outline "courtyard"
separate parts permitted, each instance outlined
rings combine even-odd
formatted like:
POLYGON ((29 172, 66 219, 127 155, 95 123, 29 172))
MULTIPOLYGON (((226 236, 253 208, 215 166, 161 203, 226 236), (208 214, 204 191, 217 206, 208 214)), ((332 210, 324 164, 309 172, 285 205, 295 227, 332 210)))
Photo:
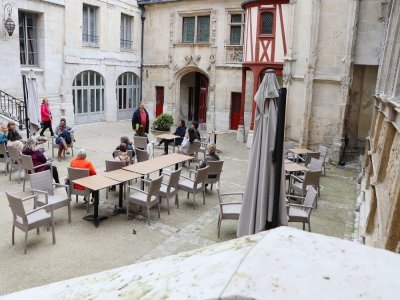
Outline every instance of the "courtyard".
MULTIPOLYGON (((206 191, 206 205, 199 204, 195 211, 191 200, 187 200, 185 193, 179 192, 180 206, 179 210, 172 204, 170 215, 167 214, 166 201, 162 202, 160 220, 155 209, 151 211, 152 224, 148 227, 140 212, 135 213, 135 218, 127 220, 126 215, 111 216, 113 208, 118 202, 118 192, 111 192, 107 200, 103 189, 100 194, 100 213, 109 217, 96 228, 93 224, 82 219, 88 213, 82 199, 76 204, 74 196, 72 203, 72 223, 68 224, 66 207, 55 212, 56 245, 52 245, 51 234, 43 229, 38 236, 33 230, 28 236, 28 253, 23 255, 23 232, 16 230, 16 244, 11 246, 11 235, 12 215, 5 196, 5 190, 22 195, 22 182, 18 185, 17 172, 13 173, 11 183, 2 168, 0 172, 1 200, 0 213, 0 254, 3 270, 0 274, 0 294, 5 294, 24 289, 144 261, 206 246, 236 238, 236 221, 223 220, 220 239, 217 235, 218 199, 215 189, 206 191)), ((313 232, 350 240, 354 231, 355 206, 359 168, 356 162, 340 168, 328 165, 326 175, 321 178, 321 195, 318 201, 318 208, 312 212, 311 220, 313 232)), ((125 135, 132 138, 131 121, 114 122, 77 126, 76 133, 75 154, 79 148, 85 148, 98 173, 105 171, 105 161, 112 158, 111 154, 119 142, 119 137, 125 135)), ((217 146, 222 151, 220 157, 224 162, 221 184, 221 192, 235 192, 244 190, 249 152, 245 144, 237 142, 235 131, 218 137, 217 146)), ((62 162, 55 162, 61 178, 65 178, 71 156, 67 156, 62 162)), ((162 155, 162 149, 155 149, 155 156, 162 155)), ((58 189, 56 193, 64 193, 64 189, 58 189)), ((46 154, 51 157, 51 151, 47 149, 46 154)), ((188 169, 184 166, 183 171, 186 175, 188 169)), ((289 224, 300 229, 301 225, 289 224)), ((150 135, 150 140, 156 139, 150 135)))

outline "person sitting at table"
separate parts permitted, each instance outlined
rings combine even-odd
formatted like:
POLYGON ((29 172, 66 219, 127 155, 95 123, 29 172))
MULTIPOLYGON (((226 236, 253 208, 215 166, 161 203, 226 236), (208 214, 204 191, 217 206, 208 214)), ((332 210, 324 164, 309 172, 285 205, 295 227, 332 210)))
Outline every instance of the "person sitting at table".
MULTIPOLYGON (((78 152, 77 157, 70 162, 70 167, 82 169, 88 169, 89 171, 90 176, 95 175, 97 174, 92 163, 90 161, 86 160, 87 154, 85 149, 80 149, 78 152)), ((75 189, 84 190, 85 188, 79 185, 76 185, 75 183, 74 187, 75 189)))
POLYGON ((8 139, 7 140, 7 135, 8 131, 7 130, 7 126, 3 124, 0 124, 0 144, 3 143, 7 143, 8 139))
MULTIPOLYGON (((36 149, 37 145, 37 139, 33 136, 29 138, 25 144, 23 149, 22 154, 31 156, 32 160, 34 166, 36 166, 44 164, 48 161, 48 159, 43 153, 43 149, 36 149)), ((60 183, 59 178, 58 171, 56 166, 52 165, 52 174, 53 178, 56 183, 60 183)), ((36 173, 51 169, 49 164, 47 164, 47 165, 36 168, 35 171, 36 173)))
MULTIPOLYGON (((177 146, 181 145, 186 133, 186 129, 185 122, 182 118, 179 122, 179 124, 176 129, 174 133, 175 136, 179 136, 179 138, 176 138, 175 141, 175 145, 177 146)), ((156 145, 159 146, 163 144, 163 143, 167 143, 167 148, 168 146, 168 144, 172 141, 163 139, 156 145)))
POLYGON ((7 127, 7 132, 8 130, 7 137, 8 140, 7 145, 8 147, 11 146, 18 148, 19 151, 22 151, 24 146, 24 144, 22 140, 22 138, 17 129, 16 126, 15 122, 11 121, 9 121, 7 127))
POLYGON ((188 134, 185 137, 182 143, 179 151, 184 154, 186 155, 190 155, 192 153, 188 153, 190 144, 193 144, 194 141, 198 140, 195 134, 195 130, 193 128, 189 128, 188 130, 188 134))
MULTIPOLYGON (((210 143, 207 147, 207 154, 204 159, 199 165, 198 168, 200 169, 205 168, 210 161, 219 161, 220 159, 218 155, 216 154, 217 150, 216 146, 214 143, 210 143)), ((212 178, 216 178, 216 175, 210 175, 207 177, 212 178)), ((204 186, 206 187, 209 185, 207 184, 204 186)))
POLYGON ((66 119, 62 117, 59 124, 56 128, 55 132, 57 137, 56 138, 56 144, 59 145, 58 156, 58 161, 61 161, 61 156, 64 150, 68 154, 69 154, 68 149, 68 145, 72 143, 71 132, 72 132, 72 128, 66 125, 66 119))
POLYGON ((130 159, 129 155, 127 151, 127 147, 125 143, 121 143, 119 147, 119 151, 116 157, 115 158, 116 161, 122 161, 126 163, 126 165, 129 165, 130 159))
POLYGON ((198 131, 199 123, 197 121, 193 121, 191 125, 191 128, 193 128, 195 132, 195 136, 197 140, 201 141, 201 138, 199 130, 198 131))
MULTIPOLYGON (((115 151, 119 151, 120 150, 120 146, 121 144, 125 144, 126 146, 126 150, 128 151, 132 151, 132 157, 136 156, 135 155, 134 149, 132 143, 127 136, 122 136, 120 139, 120 144, 116 147, 115 151)), ((114 151, 112 155, 115 159, 115 156, 114 151)))

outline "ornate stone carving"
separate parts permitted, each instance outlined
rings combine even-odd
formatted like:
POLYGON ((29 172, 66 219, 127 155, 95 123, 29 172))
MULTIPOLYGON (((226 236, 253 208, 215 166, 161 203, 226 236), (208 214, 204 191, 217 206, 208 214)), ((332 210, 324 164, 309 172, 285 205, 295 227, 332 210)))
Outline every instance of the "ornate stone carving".
POLYGON ((201 59, 201 55, 197 55, 193 56, 193 55, 188 56, 188 55, 184 57, 186 64, 185 62, 185 66, 191 66, 189 65, 196 66, 197 68, 198 64, 198 63, 201 59))
POLYGON ((229 63, 241 63, 243 60, 243 47, 241 46, 227 46, 226 49, 226 62, 229 63))
POLYGON ((216 31, 217 33, 216 27, 217 19, 216 15, 216 11, 214 9, 211 13, 211 40, 210 40, 213 45, 216 43, 216 31))
POLYGON ((171 12, 170 15, 170 42, 171 46, 173 44, 174 36, 174 24, 175 16, 175 12, 171 12))
POLYGON ((212 64, 215 63, 216 59, 214 54, 211 54, 209 58, 211 64, 212 62, 212 64))
POLYGON ((168 59, 169 63, 172 63, 173 62, 173 58, 172 54, 168 54, 168 59))

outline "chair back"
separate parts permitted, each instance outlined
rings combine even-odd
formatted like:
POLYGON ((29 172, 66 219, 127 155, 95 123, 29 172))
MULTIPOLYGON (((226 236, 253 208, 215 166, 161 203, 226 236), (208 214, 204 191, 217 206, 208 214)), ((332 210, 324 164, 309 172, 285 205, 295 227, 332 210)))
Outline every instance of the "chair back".
POLYGON ((193 156, 194 158, 198 158, 197 157, 201 144, 201 142, 199 141, 195 141, 191 144, 189 144, 188 153, 188 155, 193 156))
POLYGON ((283 149, 284 154, 284 158, 288 158, 288 149, 294 149, 295 147, 295 143, 293 142, 284 142, 283 149))
POLYGON ((326 156, 327 156, 328 149, 329 148, 323 145, 319 145, 320 159, 323 161, 325 161, 326 156))
POLYGON ((121 169, 126 166, 126 163, 123 161, 106 160, 105 163, 106 168, 106 172, 114 171, 117 170, 121 169))
POLYGON ((167 190, 167 193, 171 192, 170 191, 171 187, 175 188, 176 191, 178 186, 178 185, 182 168, 179 168, 179 169, 171 173, 169 179, 167 190))
POLYGON ((146 137, 138 136, 134 136, 134 147, 136 148, 147 149, 147 142, 148 138, 146 137))
POLYGON ((309 170, 305 172, 305 174, 303 184, 303 192, 305 192, 307 188, 307 186, 318 186, 322 171, 320 170, 317 171, 309 170))
POLYGON ((53 180, 52 175, 50 170, 46 170, 41 172, 35 173, 30 175, 31 185, 32 189, 34 189, 48 192, 50 195, 54 195, 54 191, 53 184, 52 185, 53 180))
POLYGON ((10 207, 14 217, 14 222, 17 217, 18 217, 22 219, 24 225, 28 224, 26 214, 22 199, 18 197, 16 197, 10 194, 6 191, 6 193, 10 207))
POLYGON ((149 159, 149 155, 147 151, 145 150, 143 150, 136 148, 135 147, 136 155, 137 162, 141 162, 145 161, 149 159))
POLYGON ((210 161, 206 163, 209 166, 208 173, 207 183, 214 183, 219 181, 221 175, 224 162, 225 161, 210 161), (212 176, 211 178, 209 177, 212 176))
MULTIPOLYGON (((303 205, 310 207, 314 207, 317 199, 318 194, 315 188, 311 186, 311 187, 308 188, 307 191, 303 205)), ((311 210, 309 210, 309 215, 311 212, 311 210)))
POLYGON ((20 154, 20 158, 21 160, 22 166, 26 171, 30 171, 31 173, 35 173, 34 165, 33 162, 32 157, 28 155, 20 154))
POLYGON ((10 146, 9 148, 8 146, 8 151, 10 159, 12 162, 20 164, 20 152, 18 148, 14 146, 10 146))
POLYGON ((207 167, 200 169, 198 169, 196 177, 194 181, 194 185, 196 189, 197 187, 197 185, 201 183, 203 183, 204 186, 204 184, 208 176, 208 171, 210 167, 208 165, 207 167))
POLYGON ((157 178, 158 179, 153 179, 150 183, 149 188, 147 201, 150 202, 152 196, 158 196, 158 194, 160 190, 163 178, 163 175, 157 178))
POLYGON ((311 158, 310 164, 308 166, 309 169, 315 171, 322 170, 323 162, 322 160, 316 159, 315 158, 311 158))
POLYGON ((7 150, 6 143, 0 143, 0 162, 7 162, 8 160, 8 155, 7 150))
POLYGON ((90 193, 90 189, 84 188, 84 190, 76 189, 75 188, 75 184, 71 181, 82 178, 90 176, 89 169, 84 169, 68 167, 68 175, 70 187, 70 193, 76 195, 85 195, 90 193))
POLYGON ((310 152, 306 154, 305 161, 305 166, 308 166, 309 165, 312 158, 319 159, 320 155, 320 153, 318 152, 310 152))

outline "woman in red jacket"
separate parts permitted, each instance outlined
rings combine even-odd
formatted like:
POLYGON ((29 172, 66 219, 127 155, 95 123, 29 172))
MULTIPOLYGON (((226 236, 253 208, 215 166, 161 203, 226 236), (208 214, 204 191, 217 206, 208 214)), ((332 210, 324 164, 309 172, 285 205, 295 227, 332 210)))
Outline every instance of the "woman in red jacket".
POLYGON ((43 127, 41 132, 40 133, 41 136, 44 136, 44 131, 48 129, 50 130, 51 136, 55 136, 54 135, 52 127, 52 115, 49 107, 48 100, 47 98, 44 98, 42 102, 41 109, 41 120, 43 124, 43 127))

